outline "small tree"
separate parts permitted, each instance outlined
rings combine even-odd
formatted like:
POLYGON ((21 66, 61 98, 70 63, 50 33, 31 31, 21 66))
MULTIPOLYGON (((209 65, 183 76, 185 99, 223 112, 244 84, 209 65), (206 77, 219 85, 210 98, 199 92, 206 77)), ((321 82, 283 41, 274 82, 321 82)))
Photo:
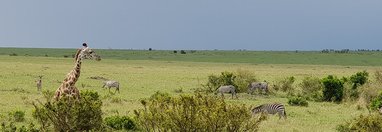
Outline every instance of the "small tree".
POLYGON ((324 86, 323 93, 323 100, 326 101, 336 101, 338 102, 342 100, 343 96, 343 91, 344 87, 343 85, 344 83, 339 79, 338 78, 331 75, 330 75, 327 77, 322 79, 322 82, 324 86))
POLYGON ((257 118, 252 117, 250 109, 243 104, 229 104, 224 101, 224 99, 212 96, 209 96, 198 93, 194 95, 181 95, 178 97, 170 97, 165 94, 156 93, 149 99, 141 102, 144 108, 136 110, 134 112, 136 116, 135 118, 139 125, 142 131, 178 131, 182 132, 201 131, 257 131, 261 121, 265 120, 264 115, 257 118))
POLYGON ((34 104, 35 109, 33 113, 33 117, 38 120, 41 126, 41 130, 47 131, 51 131, 51 125, 53 125, 54 131, 98 131, 102 129, 102 113, 101 109, 102 103, 97 92, 85 91, 80 93, 80 99, 75 99, 69 96, 63 96, 60 100, 56 101, 51 101, 53 95, 46 95, 50 92, 44 92, 47 102, 43 104, 41 102, 40 105, 34 104))
POLYGON ((379 92, 381 93, 370 102, 370 109, 373 110, 377 110, 382 107, 382 92, 379 92))
POLYGON ((361 72, 357 72, 354 76, 353 74, 350 78, 350 80, 353 84, 353 87, 351 88, 355 89, 359 86, 364 84, 366 83, 368 79, 369 73, 365 71, 361 72))
POLYGON ((212 75, 208 76, 208 81, 206 85, 203 86, 206 88, 207 92, 213 92, 219 87, 225 85, 232 85, 236 87, 237 87, 234 82, 235 82, 236 77, 237 76, 233 74, 235 73, 224 71, 226 72, 221 72, 221 74, 220 76, 212 75))
POLYGON ((305 77, 301 83, 300 82, 300 86, 302 89, 302 95, 303 95, 309 99, 316 100, 314 101, 318 101, 322 100, 322 94, 323 86, 319 78, 315 77, 305 77))

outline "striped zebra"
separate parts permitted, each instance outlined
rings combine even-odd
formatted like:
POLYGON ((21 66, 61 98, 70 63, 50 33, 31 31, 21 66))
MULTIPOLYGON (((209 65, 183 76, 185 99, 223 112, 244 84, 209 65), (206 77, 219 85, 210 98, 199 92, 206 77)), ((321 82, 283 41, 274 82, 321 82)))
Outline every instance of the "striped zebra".
POLYGON ((248 85, 248 89, 247 93, 249 94, 253 94, 253 92, 257 89, 261 90, 266 93, 269 93, 268 87, 268 83, 264 81, 265 82, 253 82, 248 85))
POLYGON ((109 89, 109 92, 111 87, 115 87, 116 88, 116 92, 117 90, 119 94, 119 87, 120 85, 118 81, 108 80, 110 81, 104 81, 103 84, 102 88, 104 88, 106 85, 109 89))
POLYGON ((282 116, 285 120, 287 118, 284 105, 276 103, 273 104, 263 104, 252 109, 253 116, 254 115, 258 113, 261 113, 274 114, 278 113, 279 117, 280 120, 282 116))

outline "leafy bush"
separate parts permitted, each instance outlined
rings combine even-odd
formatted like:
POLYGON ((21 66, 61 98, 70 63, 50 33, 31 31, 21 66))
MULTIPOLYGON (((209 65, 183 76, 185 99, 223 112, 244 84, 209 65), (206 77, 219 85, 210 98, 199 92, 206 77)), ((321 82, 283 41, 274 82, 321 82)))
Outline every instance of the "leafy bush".
POLYGON ((253 82, 256 82, 257 80, 255 76, 252 72, 245 70, 240 70, 240 69, 235 72, 236 79, 235 77, 234 82, 234 83, 236 87, 236 92, 238 93, 242 92, 246 92, 248 88, 248 85, 253 82))
POLYGON ((126 116, 113 116, 109 117, 106 117, 105 120, 104 119, 106 125, 109 126, 114 129, 119 130, 125 129, 126 130, 134 130, 136 129, 136 125, 135 123, 130 117, 126 116))
POLYGON ((12 118, 10 119, 16 122, 21 122, 25 120, 25 112, 23 111, 17 110, 15 111, 9 112, 8 115, 12 118))
POLYGON ((377 96, 379 96, 381 91, 382 91, 381 85, 378 83, 367 83, 359 88, 360 94, 360 98, 358 100, 358 105, 364 106, 365 107, 369 109, 370 109, 370 105, 373 100, 377 98, 377 96))
POLYGON ((378 70, 374 72, 376 73, 374 74, 377 82, 382 83, 382 70, 378 70))
POLYGON ((302 94, 309 99, 311 99, 315 101, 319 101, 322 100, 323 94, 322 95, 323 86, 320 79, 316 77, 305 77, 300 84, 300 86, 302 89, 302 94))
MULTIPOLYGON (((88 131, 92 130, 96 131, 102 129, 102 113, 101 109, 102 103, 97 92, 86 91, 80 93, 80 99, 73 99, 72 97, 66 96, 62 97, 59 101, 51 101, 51 95, 45 95, 47 101, 44 104, 40 103, 40 105, 34 104, 35 109, 33 112, 33 117, 38 120, 41 126, 41 130, 46 131, 52 131, 50 126, 53 126, 54 131, 88 131)), ((45 92, 44 94, 49 94, 49 92, 45 92)))
POLYGON ((16 126, 14 122, 8 122, 10 123, 4 122, 2 122, 0 127, 0 131, 3 132, 39 132, 40 130, 34 127, 36 126, 32 123, 30 123, 28 127, 26 127, 23 125, 20 127, 16 126))
POLYGON ((288 92, 286 93, 290 94, 294 93, 294 89, 293 84, 295 80, 295 79, 292 75, 291 77, 287 77, 280 80, 275 83, 274 88, 276 91, 281 90, 283 92, 288 92))
POLYGON ((356 89, 357 87, 366 83, 368 78, 369 73, 365 71, 361 72, 357 72, 354 76, 353 74, 350 78, 350 80, 353 84, 353 89, 356 89))
POLYGON ((251 115, 250 109, 244 105, 234 104, 229 104, 224 101, 224 99, 213 96, 209 96, 198 93, 194 95, 181 95, 178 97, 170 97, 165 94, 158 94, 154 94, 150 99, 142 101, 141 102, 144 108, 140 109, 134 111, 136 120, 139 125, 141 131, 257 131, 260 122, 264 120, 264 115, 254 119, 251 115))
POLYGON ((308 102, 307 101, 304 97, 300 96, 291 96, 293 97, 289 97, 288 100, 288 104, 292 105, 293 106, 308 106, 308 102))
POLYGON ((378 132, 382 130, 382 116, 378 114, 371 114, 364 116, 365 115, 360 115, 360 116, 350 121, 340 125, 338 125, 336 129, 341 132, 355 131, 368 132, 378 132))
POLYGON ((377 110, 382 107, 382 92, 380 92, 380 94, 370 102, 370 109, 373 110, 377 110))
POLYGON ((338 78, 331 75, 330 75, 327 77, 322 79, 322 82, 324 86, 323 93, 323 100, 326 101, 336 101, 338 102, 342 100, 343 96, 343 92, 344 86, 343 87, 344 82, 339 79, 338 78))
POLYGON ((234 83, 234 81, 236 77, 234 74, 235 73, 227 72, 222 72, 220 76, 212 75, 208 76, 208 81, 206 85, 203 86, 205 87, 207 92, 213 92, 219 87, 223 85, 232 85, 236 87, 234 83))

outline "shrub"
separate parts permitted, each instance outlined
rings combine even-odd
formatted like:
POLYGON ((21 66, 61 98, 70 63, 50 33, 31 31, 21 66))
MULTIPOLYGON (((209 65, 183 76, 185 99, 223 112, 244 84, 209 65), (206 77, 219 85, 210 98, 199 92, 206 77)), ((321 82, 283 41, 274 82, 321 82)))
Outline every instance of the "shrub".
POLYGON ((374 74, 377 82, 382 83, 382 70, 378 70, 374 72, 376 73, 374 74))
POLYGON ((381 131, 382 129, 382 116, 378 114, 370 114, 365 116, 363 115, 358 116, 360 117, 355 118, 352 120, 340 125, 338 125, 336 129, 341 132, 355 131, 370 132, 374 132, 381 131))
POLYGON ((204 85, 205 88, 207 92, 212 92, 216 91, 217 88, 223 85, 232 85, 236 87, 238 87, 234 84, 236 76, 235 77, 234 73, 228 72, 222 72, 220 76, 212 75, 208 76, 208 81, 206 85, 204 85))
POLYGON ((295 80, 295 79, 292 75, 291 77, 287 77, 282 79, 282 80, 277 81, 274 86, 274 88, 276 91, 281 90, 283 92, 287 92, 289 94, 293 94, 294 91, 293 84, 295 80))
MULTIPOLYGON (((51 131, 51 126, 53 126, 54 131, 98 131, 102 129, 102 113, 101 109, 102 103, 97 92, 86 91, 80 93, 80 99, 73 99, 72 97, 66 96, 62 97, 59 101, 51 101, 51 95, 45 95, 47 101, 44 104, 40 103, 40 105, 34 104, 35 109, 33 112, 33 117, 39 122, 41 126, 41 130, 46 131, 51 131)), ((46 92, 43 94, 47 94, 50 92, 46 92)))
POLYGON ((25 120, 25 112, 23 111, 17 110, 15 111, 9 112, 8 115, 10 116, 11 120, 12 120, 16 122, 21 122, 25 120))
POLYGON ((39 132, 40 130, 34 127, 36 126, 32 123, 30 123, 28 127, 25 127, 23 124, 20 128, 20 126, 16 126, 14 122, 2 122, 0 127, 0 131, 3 132, 39 132))
POLYGON ((236 92, 238 93, 242 92, 246 92, 248 88, 248 85, 253 82, 256 82, 257 80, 254 74, 249 71, 245 70, 240 70, 240 69, 235 72, 236 79, 235 77, 234 81, 234 85, 238 87, 236 87, 236 92))
POLYGON ((370 103, 370 109, 373 110, 377 110, 382 107, 382 92, 380 92, 378 96, 373 99, 370 103))
POLYGON ((8 55, 10 56, 19 56, 15 53, 11 53, 11 54, 8 55))
POLYGON ((208 96, 197 93, 193 95, 181 95, 178 97, 161 96, 161 94, 155 94, 149 99, 141 102, 144 108, 142 109, 134 110, 135 118, 139 126, 141 131, 257 131, 261 121, 265 120, 264 115, 254 119, 251 115, 250 109, 244 105, 236 104, 229 104, 224 101, 224 99, 213 96, 208 96))
POLYGON ((179 52, 182 54, 186 54, 186 51, 182 50, 179 52))
POLYGON ((315 101, 319 101, 322 100, 322 92, 323 86, 319 78, 315 77, 305 77, 300 84, 300 86, 302 89, 302 94, 309 99, 311 99, 315 101))
POLYGON ((368 72, 364 71, 362 72, 357 72, 354 76, 353 74, 350 78, 350 80, 353 84, 353 87, 351 88, 355 89, 359 86, 365 84, 367 82, 368 76, 369 75, 368 72))
POLYGON ((323 100, 326 101, 336 101, 338 102, 342 100, 343 96, 343 88, 344 90, 343 82, 339 79, 338 78, 331 75, 330 75, 327 77, 322 79, 322 82, 324 86, 323 93, 323 100))
POLYGON ((291 96, 293 97, 289 97, 288 100, 288 104, 292 105, 293 106, 308 106, 308 102, 307 101, 304 97, 300 96, 291 96))
POLYGON ((106 117, 105 120, 104 119, 106 125, 114 129, 119 130, 125 129, 126 130, 134 130, 136 129, 136 125, 135 123, 130 117, 126 116, 112 116, 110 117, 106 117))

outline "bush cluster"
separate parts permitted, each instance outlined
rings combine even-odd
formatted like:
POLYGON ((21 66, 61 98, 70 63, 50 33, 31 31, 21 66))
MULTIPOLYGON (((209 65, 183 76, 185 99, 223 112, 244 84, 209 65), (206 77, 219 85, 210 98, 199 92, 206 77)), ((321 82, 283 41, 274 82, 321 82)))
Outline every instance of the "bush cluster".
POLYGON ((248 85, 249 83, 253 82, 257 81, 256 80, 255 76, 251 72, 243 70, 239 70, 235 73, 231 72, 224 71, 226 72, 221 72, 221 74, 219 76, 213 75, 208 76, 208 80, 207 84, 204 85, 205 91, 209 92, 213 92, 216 91, 217 88, 224 85, 231 85, 235 86, 237 94, 238 93, 247 91, 248 85))
POLYGON ((10 116, 11 120, 17 122, 21 122, 25 120, 25 112, 23 111, 18 110, 10 112, 7 114, 10 116))
MULTIPOLYGON (((41 130, 46 131, 51 131, 53 126, 54 131, 94 131, 101 130, 103 121, 102 118, 102 113, 101 109, 102 103, 97 92, 85 91, 80 93, 80 99, 75 99, 71 97, 67 96, 62 97, 59 101, 51 101, 51 95, 45 95, 46 99, 47 99, 46 103, 34 104, 35 109, 33 112, 33 117, 39 122, 41 126, 41 130)), ((44 94, 49 94, 49 92, 45 92, 44 94)))
POLYGON ((308 106, 308 102, 307 101, 304 97, 300 96, 291 96, 293 97, 289 97, 288 100, 288 104, 294 106, 308 106))
POLYGON ((330 75, 327 77, 322 79, 322 82, 324 86, 323 93, 323 100, 326 101, 334 101, 338 102, 342 101, 343 97, 344 85, 343 87, 344 82, 336 77, 331 75, 330 75))
POLYGON ((224 101, 224 99, 212 96, 209 96, 198 93, 191 95, 181 95, 178 97, 172 97, 162 93, 155 93, 150 99, 141 101, 143 108, 134 111, 137 123, 142 131, 186 131, 184 132, 193 131, 257 131, 260 123, 266 118, 263 115, 257 118, 253 118, 249 108, 242 104, 229 104, 224 101))
POLYGON ((323 86, 320 79, 316 77, 305 77, 300 84, 300 86, 302 89, 302 95, 308 99, 315 101, 321 101, 323 96, 322 92, 323 88, 323 86))
POLYGON ((370 109, 373 110, 377 110, 382 107, 382 92, 379 92, 381 93, 370 102, 370 109))
POLYGON ((287 77, 282 79, 278 81, 274 84, 274 88, 276 91, 281 90, 283 92, 287 92, 288 94, 292 94, 294 93, 294 89, 293 84, 295 81, 295 80, 294 76, 290 76, 292 77, 287 77))
POLYGON ((360 117, 355 118, 352 120, 340 125, 338 125, 336 129, 341 132, 357 131, 364 132, 378 132, 382 130, 382 115, 373 113, 375 114, 363 115, 358 116, 360 117))
POLYGON ((136 125, 134 121, 130 117, 126 116, 113 116, 109 117, 106 117, 104 120, 105 124, 110 127, 117 130, 123 130, 121 129, 128 130, 136 130, 136 125))

